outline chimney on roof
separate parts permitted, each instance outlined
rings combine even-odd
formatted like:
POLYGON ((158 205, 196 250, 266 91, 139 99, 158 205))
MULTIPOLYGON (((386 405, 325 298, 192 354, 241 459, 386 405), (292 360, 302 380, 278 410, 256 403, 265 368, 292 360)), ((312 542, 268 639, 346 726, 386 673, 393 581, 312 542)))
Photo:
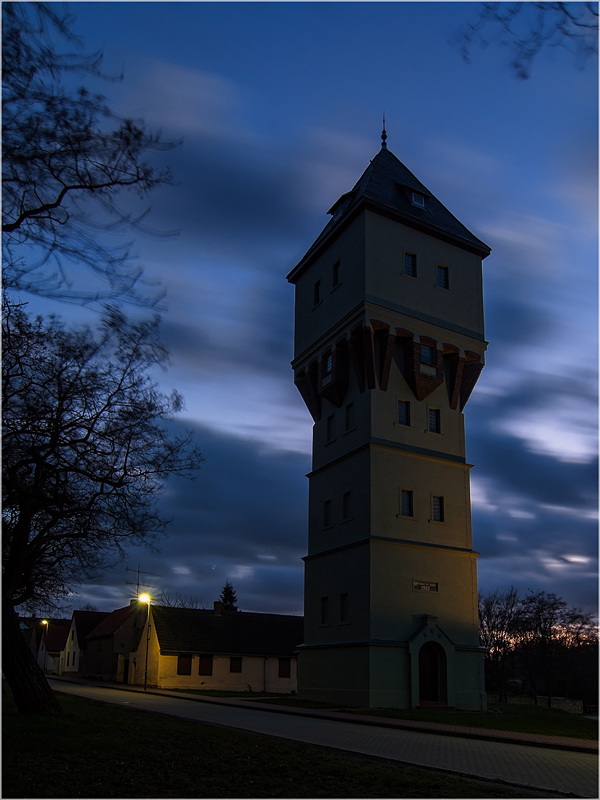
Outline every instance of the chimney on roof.
POLYGON ((222 603, 219 601, 214 601, 213 606, 213 608, 215 616, 221 616, 222 612, 222 603))
POLYGON ((129 605, 131 606, 135 606, 138 604, 138 600, 137 598, 133 598, 132 600, 131 598, 129 605))

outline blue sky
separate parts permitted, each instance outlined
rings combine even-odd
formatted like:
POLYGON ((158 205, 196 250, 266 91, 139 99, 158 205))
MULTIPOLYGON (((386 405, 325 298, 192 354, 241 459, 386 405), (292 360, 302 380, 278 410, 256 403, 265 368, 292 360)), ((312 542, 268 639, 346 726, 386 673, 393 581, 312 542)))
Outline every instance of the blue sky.
MULTIPOLYGON (((80 588, 81 598, 107 610, 129 602, 125 565, 153 573, 152 586, 212 603, 229 578, 244 610, 302 613, 302 557, 306 550, 308 472, 310 468, 311 421, 291 377, 293 289, 284 279, 328 221, 326 211, 341 194, 350 189, 379 149, 382 111, 386 114, 388 147, 493 253, 484 261, 487 365, 466 408, 467 454, 472 470, 474 548, 479 551, 479 590, 530 588, 556 592, 569 602, 595 611, 597 592, 597 154, 598 150, 597 63, 578 69, 571 54, 559 48, 540 53, 528 81, 516 80, 509 66, 510 53, 499 45, 474 50, 471 64, 464 63, 450 37, 479 13, 473 3, 119 3, 68 3, 88 50, 103 49, 107 73, 125 73, 123 82, 97 85, 118 114, 140 117, 182 145, 159 158, 174 174, 175 184, 156 192, 149 221, 156 231, 180 230, 178 237, 139 236, 134 243, 148 278, 159 279, 168 293, 162 336, 172 352, 172 369, 158 377, 165 388, 177 387, 187 399, 182 422, 195 430, 206 461, 195 483, 171 480, 160 502, 174 521, 158 552, 137 549, 97 584, 80 588)), ((36 301, 32 307, 82 320, 88 311, 36 301)))

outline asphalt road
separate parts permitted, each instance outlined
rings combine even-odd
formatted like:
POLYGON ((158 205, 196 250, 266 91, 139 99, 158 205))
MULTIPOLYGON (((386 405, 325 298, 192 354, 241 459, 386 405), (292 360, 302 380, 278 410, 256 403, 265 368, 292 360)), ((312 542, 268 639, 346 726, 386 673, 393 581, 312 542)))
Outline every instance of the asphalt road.
POLYGON ((544 791, 568 793, 580 797, 598 798, 598 756, 590 754, 392 729, 360 725, 354 723, 310 718, 200 702, 164 696, 123 691, 101 686, 89 686, 49 681, 56 691, 210 724, 240 729, 297 741, 390 759, 417 766, 441 769, 469 776, 495 780, 544 791))

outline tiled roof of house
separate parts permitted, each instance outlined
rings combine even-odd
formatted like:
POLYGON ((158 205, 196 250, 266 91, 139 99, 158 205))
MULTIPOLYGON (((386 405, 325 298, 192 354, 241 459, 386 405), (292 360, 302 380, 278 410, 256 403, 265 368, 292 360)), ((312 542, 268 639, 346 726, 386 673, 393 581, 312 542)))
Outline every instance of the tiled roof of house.
POLYGON ((303 640, 303 617, 235 611, 223 611, 220 615, 211 610, 207 610, 152 606, 152 614, 162 655, 179 653, 274 656, 284 657, 291 656, 303 640))
POLYGON ((70 620, 50 620, 50 623, 48 627, 46 651, 51 652, 60 652, 65 646, 68 636, 70 628, 70 620))
POLYGON ((121 608, 107 614, 103 620, 98 624, 91 631, 86 637, 86 639, 98 638, 111 635, 121 626, 136 609, 137 605, 130 605, 126 607, 121 608))
POLYGON ((386 148, 382 147, 352 189, 340 197, 329 211, 333 217, 300 262, 288 275, 288 280, 294 282, 331 235, 342 227, 354 213, 365 206, 389 215, 407 225, 424 231, 485 257, 490 253, 490 248, 475 236, 446 209, 443 205, 408 169, 402 162, 386 148), (424 198, 424 206, 420 207, 411 202, 413 190, 424 198))
POLYGON ((73 619, 77 632, 77 637, 80 647, 84 642, 85 638, 109 615, 109 612, 91 611, 75 610, 73 613, 73 619))

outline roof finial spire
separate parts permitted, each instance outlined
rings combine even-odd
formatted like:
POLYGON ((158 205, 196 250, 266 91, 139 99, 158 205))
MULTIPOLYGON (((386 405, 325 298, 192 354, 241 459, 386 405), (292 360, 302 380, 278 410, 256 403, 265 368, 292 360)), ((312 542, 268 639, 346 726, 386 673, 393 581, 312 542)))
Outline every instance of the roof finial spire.
POLYGON ((387 149, 386 138, 387 140, 387 135, 385 127, 385 112, 383 112, 383 127, 381 136, 382 144, 382 149, 387 149))

